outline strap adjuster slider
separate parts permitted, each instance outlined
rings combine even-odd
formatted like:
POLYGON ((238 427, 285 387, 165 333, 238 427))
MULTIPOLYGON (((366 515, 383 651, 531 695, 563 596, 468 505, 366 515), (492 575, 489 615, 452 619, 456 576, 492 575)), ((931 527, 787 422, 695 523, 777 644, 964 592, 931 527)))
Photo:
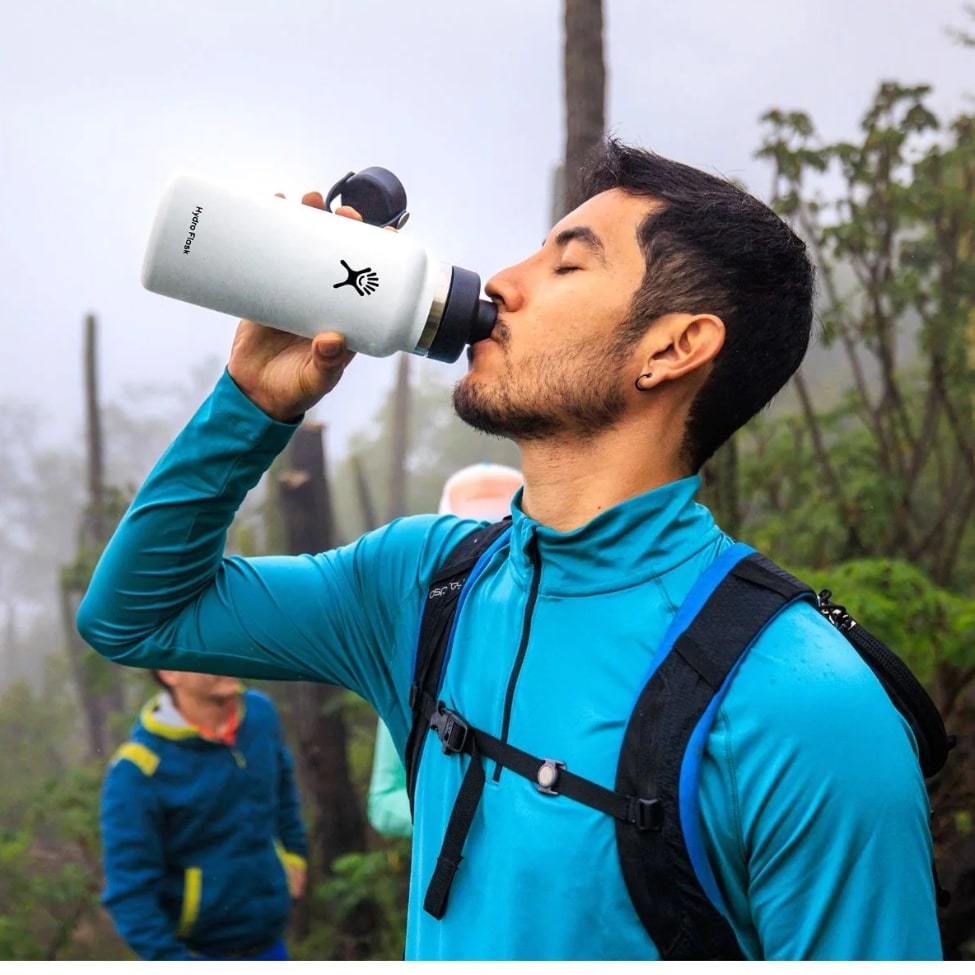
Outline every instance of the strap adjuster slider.
POLYGON ((460 715, 446 708, 441 702, 436 712, 431 716, 430 725, 436 732, 441 742, 443 753, 448 754, 460 753, 464 750, 470 728, 460 715))
POLYGON ((641 831, 651 830, 659 832, 663 823, 663 809, 658 799, 631 798, 630 821, 641 831))

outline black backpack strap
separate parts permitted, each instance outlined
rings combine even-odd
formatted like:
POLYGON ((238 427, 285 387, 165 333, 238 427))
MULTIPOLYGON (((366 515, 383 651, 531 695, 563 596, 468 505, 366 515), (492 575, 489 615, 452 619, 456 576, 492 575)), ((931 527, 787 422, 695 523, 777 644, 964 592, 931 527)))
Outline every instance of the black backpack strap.
POLYGON ((659 832, 648 834, 616 824, 617 842, 624 878, 636 911, 665 960, 742 959, 742 953, 731 927, 718 906, 723 902, 702 845, 696 803, 701 754, 717 708, 741 659, 760 632, 787 605, 811 591, 746 546, 739 544, 724 552, 700 578, 683 603, 656 654, 650 676, 639 697, 623 739, 615 789, 659 800, 665 815, 659 832))
POLYGON ((832 603, 832 592, 826 588, 817 595, 817 608, 847 638, 876 675, 893 703, 911 727, 918 746, 920 767, 925 778, 933 776, 943 768, 949 751, 956 745, 956 738, 947 734, 941 714, 924 688, 901 659, 854 619, 843 606, 832 603))
POLYGON ((452 551, 441 568, 431 581, 419 628, 410 694, 410 703, 413 719, 405 750, 405 763, 408 795, 412 812, 420 759, 427 736, 429 714, 435 710, 454 619, 461 593, 474 567, 482 555, 510 528, 511 518, 507 517, 476 530, 462 539, 452 551))
POLYGON ((462 858, 463 848, 485 785, 484 760, 492 761, 532 782, 541 793, 551 796, 564 796, 610 816, 632 828, 649 831, 660 829, 661 811, 658 801, 615 792, 570 771, 561 761, 536 757, 468 724, 461 715, 438 702, 425 724, 437 734, 445 754, 469 754, 471 760, 462 782, 452 810, 436 866, 425 896, 424 909, 438 920, 444 916, 453 879, 462 858))
MULTIPOLYGON (((946 762, 948 753, 957 744, 955 736, 947 734, 943 719, 934 702, 903 661, 852 617, 843 606, 832 602, 832 592, 826 588, 817 595, 817 608, 847 639, 871 668, 892 702, 910 726, 918 748, 918 759, 924 777, 928 778, 940 772, 946 762)), ((937 863, 933 861, 932 866, 936 901, 939 908, 947 907, 951 901, 951 893, 942 886, 937 868, 937 863)))
MULTIPOLYGON (((725 917, 722 897, 706 857, 697 804, 701 756, 718 708, 737 667, 756 638, 779 612, 798 599, 806 599, 840 630, 866 662, 914 731, 925 776, 940 770, 953 743, 932 700, 904 663, 890 650, 849 617, 844 608, 831 603, 828 589, 815 596, 810 588, 764 556, 739 543, 723 553, 692 588, 662 642, 625 734, 616 781, 616 790, 657 798, 666 814, 660 832, 653 835, 627 829, 617 821, 617 840, 624 877, 638 914, 665 959, 741 959, 741 950, 725 917)), ((948 899, 935 873, 936 894, 941 905, 948 899)))

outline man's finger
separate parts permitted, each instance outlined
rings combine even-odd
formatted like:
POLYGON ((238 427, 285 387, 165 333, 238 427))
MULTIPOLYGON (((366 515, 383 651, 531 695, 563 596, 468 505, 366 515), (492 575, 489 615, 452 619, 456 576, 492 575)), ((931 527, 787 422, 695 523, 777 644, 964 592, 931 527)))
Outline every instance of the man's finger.
POLYGON ((311 206, 320 209, 325 209, 325 202, 321 193, 317 191, 311 191, 305 193, 302 197, 301 201, 303 205, 311 206))
POLYGON ((337 215, 356 220, 361 222, 363 218, 361 214, 351 206, 341 205, 333 212, 337 215))

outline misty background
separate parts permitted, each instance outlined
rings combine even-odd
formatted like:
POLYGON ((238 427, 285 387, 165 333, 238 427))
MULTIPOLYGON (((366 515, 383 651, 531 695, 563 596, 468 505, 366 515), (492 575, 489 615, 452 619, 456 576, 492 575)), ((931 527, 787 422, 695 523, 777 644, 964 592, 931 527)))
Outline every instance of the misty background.
MULTIPOLYGON (((46 443, 71 443, 82 435, 82 320, 88 312, 98 317, 101 399, 134 406, 149 387, 172 386, 203 368, 207 381, 224 362, 234 328, 233 319, 143 291, 139 270, 151 219, 164 183, 177 170, 191 169, 233 186, 296 196, 313 187, 325 190, 347 171, 378 164, 394 171, 406 186, 412 216, 406 230, 443 259, 489 275, 537 249, 550 224, 552 177, 563 149, 561 4, 555 0, 494 0, 490 3, 260 0, 175 0, 134 4, 123 0, 34 0, 27 4, 0 2, 0 316, 4 353, 0 358, 0 400, 36 407, 32 435, 46 443)), ((957 0, 775 2, 698 0, 677 4, 606 0, 607 128, 621 138, 742 182, 758 195, 769 196, 770 168, 753 157, 760 138, 759 115, 772 106, 807 110, 826 139, 850 138, 879 79, 931 83, 937 110, 958 111, 972 72, 971 55, 945 35, 965 20, 957 0)), ((319 411, 332 456, 340 456, 350 435, 367 424, 393 379, 393 361, 360 358, 319 411)), ((454 380, 463 365, 419 364, 454 380)))
MULTIPOLYGON (((144 291, 139 270, 157 201, 170 176, 183 169, 256 193, 325 191, 346 172, 376 165, 393 170, 407 187, 411 219, 404 230, 445 261, 489 276, 537 249, 553 221, 556 172, 567 153, 563 0, 358 0, 32 1, 0 2, 0 741, 0 959, 127 957, 100 908, 97 797, 105 765, 148 690, 145 673, 109 665, 79 641, 73 613, 112 525, 160 452, 210 389, 227 359, 234 319, 144 291), (84 388, 87 325, 95 339, 97 398, 84 388)), ((602 0, 607 132, 743 184, 796 222, 820 263, 823 323, 843 339, 814 348, 796 381, 704 469, 704 497, 722 524, 818 585, 832 585, 920 675, 963 744, 931 790, 936 848, 948 886, 961 894, 941 925, 953 957, 975 958, 975 453, 975 282, 971 240, 975 202, 957 186, 975 178, 972 90, 975 10, 959 0, 743 2, 602 0), (895 192, 884 182, 884 152, 865 151, 859 176, 845 186, 835 163, 841 142, 895 146, 895 192), (803 144, 800 115, 760 121, 772 109, 807 112, 819 134, 803 144), (908 133, 922 103, 940 117, 908 133), (864 128, 860 123, 885 97, 893 100, 864 128), (791 190, 804 208, 786 213, 791 190)), ((474 434, 451 415, 448 393, 465 368, 406 356, 372 359, 359 355, 336 390, 313 412, 235 522, 228 544, 236 552, 320 551, 398 513, 434 509, 446 473, 480 458, 517 464, 513 445, 474 434)), ((362 700, 331 686, 296 682, 271 688, 297 755, 306 811, 315 837, 312 891, 293 929, 303 958, 400 958, 409 848, 367 830, 363 810, 376 716, 362 700)))
MULTIPOLYGON (((215 381, 226 360, 236 322, 231 317, 153 294, 141 287, 140 269, 148 233, 163 186, 180 169, 258 193, 325 191, 346 172, 378 164, 394 171, 406 186, 412 218, 404 229, 443 260, 489 276, 537 249, 552 223, 556 173, 566 146, 563 4, 560 0, 493 0, 489 3, 298 0, 176 0, 135 4, 121 0, 37 0, 27 5, 0 0, 0 509, 0 687, 15 677, 40 678, 38 646, 61 647, 64 637, 54 605, 59 567, 74 558, 85 482, 85 317, 97 321, 97 373, 106 482, 130 493, 215 381)), ((825 141, 857 138, 862 114, 882 79, 933 85, 929 105, 946 118, 966 109, 973 55, 949 35, 971 22, 958 0, 776 2, 695 0, 678 5, 608 0, 603 3, 603 57, 606 68, 605 129, 621 138, 738 181, 766 200, 772 196, 773 167, 755 156, 766 131, 759 118, 771 107, 806 110, 825 141)), ((378 360, 359 355, 340 384, 308 417, 323 424, 329 468, 338 471, 354 449, 375 452, 401 355, 378 360)), ((408 357, 414 391, 413 492, 436 500, 442 470, 423 467, 441 439, 476 438, 484 447, 465 447, 471 459, 518 460, 452 419, 433 415, 465 368, 408 357)), ((334 498, 340 540, 350 540, 365 527, 347 490, 334 498)), ((369 474, 379 520, 390 513, 379 471, 369 474)))

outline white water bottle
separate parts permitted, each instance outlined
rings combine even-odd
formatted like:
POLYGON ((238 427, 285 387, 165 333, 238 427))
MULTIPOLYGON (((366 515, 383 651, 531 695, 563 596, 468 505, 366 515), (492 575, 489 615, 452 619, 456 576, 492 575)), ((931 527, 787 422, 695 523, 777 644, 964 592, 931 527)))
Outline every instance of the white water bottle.
POLYGON ((188 173, 172 178, 157 209, 143 263, 142 283, 149 291, 309 337, 329 329, 344 334, 349 349, 380 358, 401 350, 445 362, 456 361, 464 347, 489 336, 497 314, 493 303, 481 299, 478 274, 434 259, 421 244, 401 234, 273 196, 256 196, 230 190, 188 173))

